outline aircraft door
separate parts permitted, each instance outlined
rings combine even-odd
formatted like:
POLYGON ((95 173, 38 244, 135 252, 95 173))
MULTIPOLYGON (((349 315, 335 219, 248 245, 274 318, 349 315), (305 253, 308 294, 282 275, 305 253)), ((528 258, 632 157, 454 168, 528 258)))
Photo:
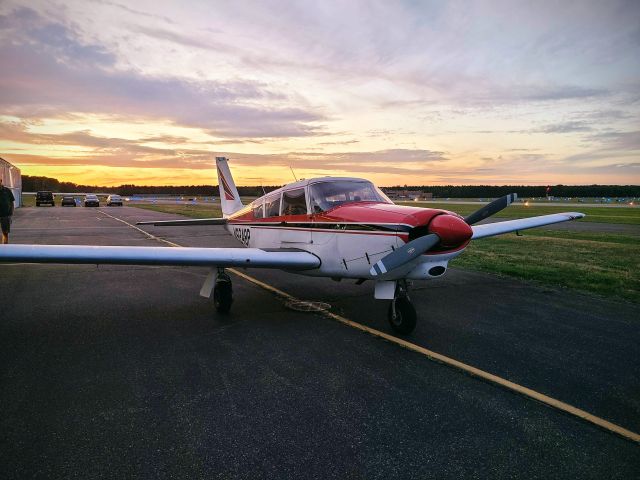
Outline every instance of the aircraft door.
POLYGON ((308 214, 306 197, 304 187, 282 192, 282 198, 281 215, 283 228, 281 238, 282 248, 293 247, 297 244, 307 245, 312 243, 310 217, 308 214))

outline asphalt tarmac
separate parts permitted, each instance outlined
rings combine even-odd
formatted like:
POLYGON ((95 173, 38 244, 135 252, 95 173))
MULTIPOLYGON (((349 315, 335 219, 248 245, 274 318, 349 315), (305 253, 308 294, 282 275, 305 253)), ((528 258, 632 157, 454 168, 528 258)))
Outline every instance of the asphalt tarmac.
MULTIPOLYGON (((271 293, 233 275, 235 303, 229 316, 215 314, 211 301, 197 296, 208 270, 201 268, 99 266, 0 265, 0 469, 3 478, 624 478, 638 478, 640 455, 639 445, 566 414, 319 315, 293 312, 271 293)), ((416 283, 411 297, 419 313, 419 325, 408 340, 571 404, 635 432, 640 432, 640 314, 638 306, 452 268, 441 280, 416 283)), ((17 210, 11 239, 15 243, 163 246, 146 235, 91 208, 53 208, 17 210)), ((304 277, 275 271, 250 270, 246 273, 299 298, 330 303, 334 313, 387 332, 386 302, 373 300, 373 286, 304 277)), ((239 246, 219 227, 148 227, 144 229, 183 246, 239 246)), ((128 207, 99 209, 130 223, 171 216, 128 207)))

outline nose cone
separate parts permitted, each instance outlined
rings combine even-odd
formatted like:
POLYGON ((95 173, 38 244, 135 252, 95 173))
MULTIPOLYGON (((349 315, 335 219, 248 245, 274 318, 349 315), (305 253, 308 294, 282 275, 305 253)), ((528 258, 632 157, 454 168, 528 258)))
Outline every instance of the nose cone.
POLYGON ((472 236, 473 232, 470 226, 460 217, 450 214, 442 214, 435 217, 429 224, 429 232, 437 234, 441 238, 440 245, 443 247, 455 248, 467 242, 472 236))

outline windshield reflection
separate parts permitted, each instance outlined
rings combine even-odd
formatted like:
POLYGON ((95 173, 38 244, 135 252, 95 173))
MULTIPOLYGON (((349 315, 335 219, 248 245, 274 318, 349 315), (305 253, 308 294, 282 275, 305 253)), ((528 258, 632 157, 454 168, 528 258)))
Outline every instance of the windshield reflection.
POLYGON ((366 181, 340 180, 314 183, 309 186, 312 213, 319 213, 327 211, 344 204, 358 202, 377 202, 392 203, 384 194, 371 183, 366 181))

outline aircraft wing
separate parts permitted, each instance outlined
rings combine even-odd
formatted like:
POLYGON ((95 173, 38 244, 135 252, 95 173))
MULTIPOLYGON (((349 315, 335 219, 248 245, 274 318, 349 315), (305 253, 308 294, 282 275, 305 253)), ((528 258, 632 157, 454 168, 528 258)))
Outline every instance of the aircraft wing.
POLYGON ((568 212, 527 218, 472 226, 473 234, 472 239, 476 239, 493 236, 526 229, 532 228, 578 219, 584 217, 584 214, 576 212, 568 212))
POLYGON ((167 265, 190 266, 269 268, 289 270, 305 270, 320 267, 320 258, 308 252, 296 249, 219 248, 153 247, 65 245, 13 245, 2 245, 0 249, 0 263, 14 262, 33 263, 86 264, 151 265, 167 265))
POLYGON ((224 225, 228 222, 226 218, 205 218, 201 219, 176 220, 158 221, 144 221, 135 223, 138 225, 171 226, 184 226, 207 225, 224 225))

